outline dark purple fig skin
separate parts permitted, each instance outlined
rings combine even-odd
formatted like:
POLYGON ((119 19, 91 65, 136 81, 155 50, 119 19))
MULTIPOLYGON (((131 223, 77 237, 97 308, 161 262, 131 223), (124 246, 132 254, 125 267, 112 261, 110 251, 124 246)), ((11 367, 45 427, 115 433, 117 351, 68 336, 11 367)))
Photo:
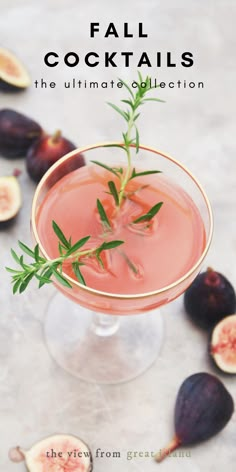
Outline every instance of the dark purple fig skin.
POLYGON ((213 328, 223 317, 233 314, 236 310, 236 297, 234 289, 230 282, 221 274, 210 269, 205 272, 199 274, 191 285, 186 291, 184 295, 184 306, 187 313, 194 323, 200 327, 206 329, 213 328))
MULTIPOLYGON (((37 184, 40 180, 50 167, 62 157, 68 153, 76 149, 76 145, 61 135, 59 131, 53 136, 47 135, 37 140, 29 150, 26 157, 26 162, 27 170, 29 175, 37 184), (54 138, 58 132, 59 136, 54 139, 54 138)), ((68 172, 80 167, 85 164, 82 154, 78 154, 77 158, 74 161, 74 167, 68 168, 68 172)))
POLYGON ((234 410, 234 404, 231 396, 221 381, 216 377, 207 373, 197 373, 187 378, 180 387, 177 398, 175 408, 175 426, 176 434, 182 445, 190 445, 208 439, 216 434, 223 429, 230 419, 234 410))
POLYGON ((39 124, 22 114, 11 109, 2 109, 0 112, 0 153, 5 157, 10 158, 25 157, 28 150, 35 141, 42 135, 43 131, 39 124))
POLYGON ((0 231, 9 229, 14 225, 17 220, 18 216, 18 214, 16 215, 10 219, 6 221, 0 221, 0 231))
POLYGON ((17 94, 23 91, 25 91, 25 88, 21 87, 17 87, 11 84, 9 84, 1 79, 0 80, 0 91, 7 93, 15 93, 17 94))

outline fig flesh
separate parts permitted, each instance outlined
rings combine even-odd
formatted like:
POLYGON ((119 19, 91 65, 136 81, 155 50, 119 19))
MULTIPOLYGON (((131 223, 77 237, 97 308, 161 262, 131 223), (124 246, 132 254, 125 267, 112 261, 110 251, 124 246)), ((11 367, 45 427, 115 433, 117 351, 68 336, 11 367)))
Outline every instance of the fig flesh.
POLYGON ((21 190, 20 186, 16 177, 14 176, 6 176, 4 177, 0 177, 0 227, 2 227, 6 224, 12 221, 17 215, 20 209, 22 203, 21 190))
POLYGON ((25 460, 26 465, 29 472, 91 472, 93 469, 93 461, 91 452, 89 448, 85 443, 75 436, 58 434, 44 439, 34 445, 27 452, 19 447, 13 448, 9 451, 9 458, 14 462, 18 462, 25 460))
MULTIPOLYGON (((26 160, 27 168, 28 173, 35 182, 39 182, 39 181, 50 167, 62 157, 77 147, 70 141, 62 136, 60 131, 56 131, 55 135, 48 135, 44 136, 36 142, 28 151, 26 160)), ((85 163, 83 158, 81 154, 78 158, 78 163, 77 167, 79 167, 85 164, 85 163)))
POLYGON ((236 314, 234 314, 225 318, 218 323, 213 330, 211 337, 210 348, 210 353, 216 365, 219 369, 225 373, 236 374, 236 314))
POLYGON ((42 129, 39 124, 22 114, 11 109, 2 109, 0 112, 0 152, 4 157, 13 158, 21 157, 25 157, 27 152, 30 147, 42 134, 42 129))
POLYGON ((186 312, 195 324, 205 329, 211 328, 224 317, 234 313, 236 309, 236 295, 233 287, 226 277, 210 268, 208 268, 206 272, 199 274, 191 285, 186 291, 184 295, 184 304, 186 312))
POLYGON ((156 454, 155 461, 160 462, 169 454, 181 445, 191 445, 208 439, 216 434, 224 428, 232 416, 234 409, 233 399, 221 381, 216 377, 207 373, 197 373, 187 378, 183 383, 180 388, 176 399, 174 420, 175 424, 175 436, 169 445, 156 454))
POLYGON ((19 91, 23 90, 29 86, 31 82, 30 77, 25 67, 17 57, 13 53, 9 51, 4 48, 0 48, 0 89, 4 91, 19 91))

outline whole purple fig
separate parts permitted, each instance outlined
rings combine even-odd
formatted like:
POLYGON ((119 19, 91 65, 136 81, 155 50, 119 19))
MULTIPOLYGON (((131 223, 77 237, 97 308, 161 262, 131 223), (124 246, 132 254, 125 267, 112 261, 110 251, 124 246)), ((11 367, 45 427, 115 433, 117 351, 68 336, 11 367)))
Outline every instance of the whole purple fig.
POLYGON ((184 381, 179 390, 176 401, 174 418, 175 428, 175 436, 168 446, 158 452, 155 457, 156 462, 160 462, 174 450, 181 445, 188 445, 203 441, 215 435, 224 428, 232 416, 234 409, 233 399, 221 381, 216 377, 207 373, 197 373, 189 377, 184 381))

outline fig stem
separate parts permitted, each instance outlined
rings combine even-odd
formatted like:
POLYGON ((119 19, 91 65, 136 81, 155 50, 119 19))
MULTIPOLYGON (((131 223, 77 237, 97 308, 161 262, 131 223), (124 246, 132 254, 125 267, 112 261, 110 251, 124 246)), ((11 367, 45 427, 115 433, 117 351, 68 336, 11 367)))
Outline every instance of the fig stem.
POLYGON ((154 457, 155 461, 159 463, 163 461, 169 454, 180 446, 181 442, 181 440, 175 435, 174 437, 166 447, 162 449, 157 453, 156 453, 154 457))
POLYGON ((17 178, 18 177, 21 175, 22 171, 20 169, 16 168, 15 168, 12 175, 17 178))
POLYGON ((51 140, 52 143, 55 144, 59 141, 62 135, 61 130, 56 130, 54 134, 52 135, 51 140))
POLYGON ((9 450, 9 459, 13 462, 17 463, 21 462, 25 460, 26 452, 18 446, 16 447, 14 447, 9 450))
POLYGON ((207 281, 212 285, 218 285, 219 283, 219 277, 218 273, 214 271, 215 270, 210 267, 208 267, 207 270, 207 274, 206 281, 207 281))

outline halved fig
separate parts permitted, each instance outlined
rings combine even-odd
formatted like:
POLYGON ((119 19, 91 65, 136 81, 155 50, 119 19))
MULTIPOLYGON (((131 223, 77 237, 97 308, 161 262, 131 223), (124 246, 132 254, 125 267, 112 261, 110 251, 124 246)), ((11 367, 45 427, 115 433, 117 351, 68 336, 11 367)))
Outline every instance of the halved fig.
POLYGON ((27 452, 19 447, 13 448, 9 451, 9 458, 14 462, 19 462, 24 460, 29 471, 30 472, 91 472, 93 469, 93 461, 91 452, 88 446, 80 439, 71 435, 66 435, 58 434, 44 439, 34 445, 27 452))
POLYGON ((210 353, 216 365, 219 369, 225 373, 236 374, 236 314, 234 314, 225 318, 216 325, 212 332, 210 344, 210 353))
POLYGON ((0 227, 5 225, 7 223, 11 222, 17 215, 20 209, 22 201, 21 192, 20 186, 16 177, 14 176, 6 176, 4 177, 0 177, 0 227))
POLYGON ((43 131, 40 125, 36 122, 24 115, 14 110, 10 109, 2 109, 0 112, 0 152, 4 157, 13 158, 21 157, 25 157, 28 150, 33 143, 42 135, 43 131))
POLYGON ((23 90, 29 86, 31 82, 30 77, 25 67, 17 57, 11 52, 4 48, 0 48, 0 88, 4 91, 19 91, 23 90))

